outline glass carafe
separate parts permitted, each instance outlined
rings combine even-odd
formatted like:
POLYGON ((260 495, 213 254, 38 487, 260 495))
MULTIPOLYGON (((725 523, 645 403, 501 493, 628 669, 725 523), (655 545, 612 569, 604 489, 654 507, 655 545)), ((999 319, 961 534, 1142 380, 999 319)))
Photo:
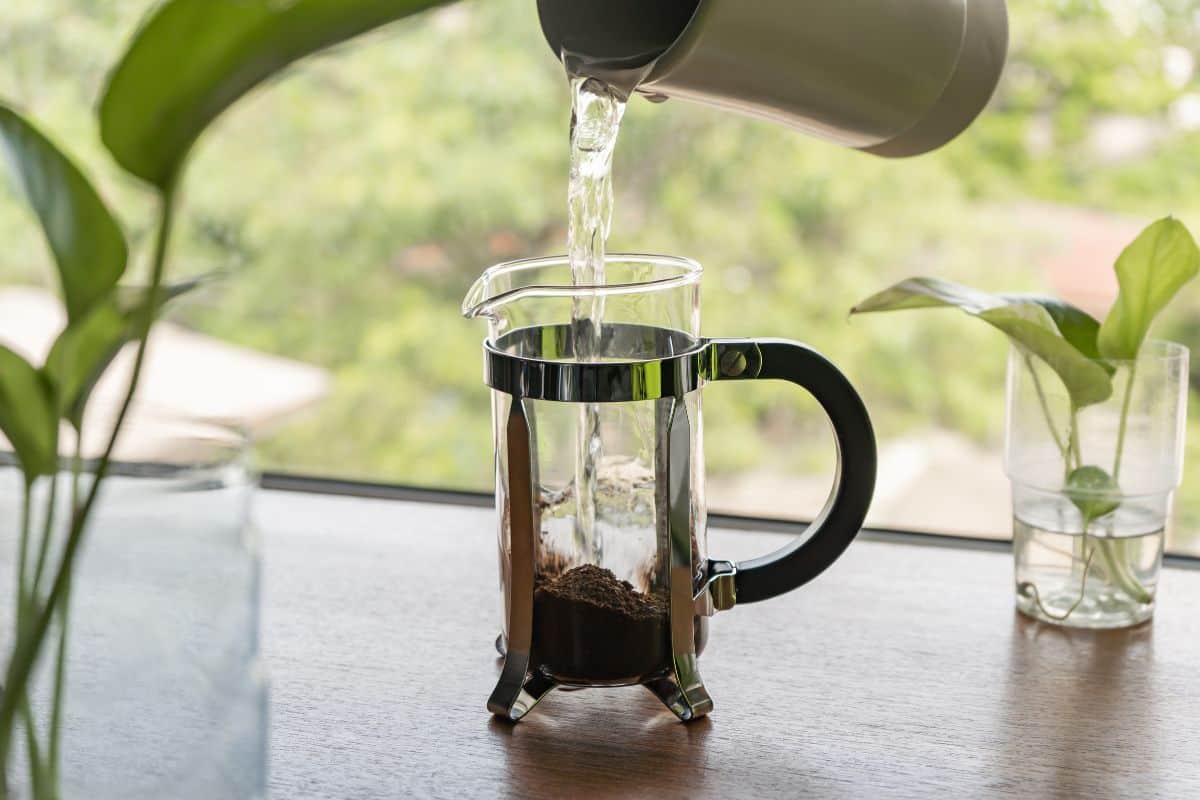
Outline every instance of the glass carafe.
POLYGON ((707 619, 714 611, 779 595, 810 580, 835 561, 857 534, 869 505, 875 477, 875 442, 865 407, 845 377, 823 357, 799 343, 766 339, 711 339, 700 337, 700 266, 692 260, 663 256, 609 255, 603 285, 574 286, 566 258, 532 259, 497 265, 479 277, 464 302, 464 315, 488 319, 484 380, 492 390, 500 567, 503 610, 500 646, 506 661, 488 706, 493 713, 516 721, 554 686, 647 685, 681 720, 702 716, 713 707, 696 666, 707 637, 707 619), (819 401, 832 422, 840 457, 833 492, 821 515, 801 538, 769 556, 737 564, 707 557, 701 390, 711 380, 784 379, 804 387, 819 401))

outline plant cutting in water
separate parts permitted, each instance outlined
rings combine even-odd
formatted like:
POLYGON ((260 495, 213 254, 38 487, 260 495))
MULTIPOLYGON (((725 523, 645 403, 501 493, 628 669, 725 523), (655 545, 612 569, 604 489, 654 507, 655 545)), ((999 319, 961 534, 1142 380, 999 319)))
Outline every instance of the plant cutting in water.
POLYGON ((209 124, 236 100, 298 58, 447 0, 296 0, 290 3, 214 0, 170 0, 159 6, 138 31, 110 76, 98 109, 101 139, 120 166, 153 188, 159 199, 149 285, 135 290, 119 285, 126 273, 129 253, 121 225, 75 163, 13 106, 0 102, 0 144, 18 188, 41 225, 56 267, 68 321, 40 367, 0 345, 0 428, 23 475, 22 506, 16 562, 16 622, 0 699, 0 798, 9 797, 13 738, 22 727, 29 769, 28 786, 34 798, 59 798, 60 749, 71 582, 77 557, 139 383, 150 330, 164 303, 195 285, 194 281, 170 287, 163 281, 181 174, 191 148, 209 124), (127 342, 136 342, 134 365, 99 458, 85 465, 80 448, 90 390, 127 342), (49 719, 40 725, 30 707, 30 679, 52 632, 56 643, 49 719), (62 536, 55 536, 61 466, 60 451, 73 449, 66 477, 69 513, 62 536), (36 528, 33 505, 44 485, 45 505, 36 528))
POLYGON ((1123 539, 1097 535, 1092 526, 1112 520, 1122 504, 1121 473, 1138 358, 1154 318, 1200 270, 1200 252, 1185 225, 1169 216, 1149 225, 1123 250, 1114 266, 1120 289, 1117 299, 1102 323, 1081 309, 1055 298, 1018 294, 993 294, 933 278, 919 277, 907 279, 862 301, 851 310, 852 314, 919 308, 954 307, 980 319, 1007 335, 1031 378, 1042 414, 1062 462, 1062 493, 1078 510, 1081 519, 1079 560, 1083 564, 1077 599, 1059 614, 1047 609, 1034 582, 1021 582, 1017 592, 1030 599, 1044 616, 1061 622, 1072 615, 1085 597, 1088 579, 1100 567, 1109 584, 1137 603, 1149 604, 1154 593, 1139 581, 1123 539), (1111 464, 1085 458, 1080 435, 1079 414, 1085 408, 1106 402, 1113 396, 1115 386, 1122 387, 1115 450, 1111 464), (1034 362, 1041 362, 1059 378, 1068 396, 1068 414, 1064 425, 1056 420, 1034 362))

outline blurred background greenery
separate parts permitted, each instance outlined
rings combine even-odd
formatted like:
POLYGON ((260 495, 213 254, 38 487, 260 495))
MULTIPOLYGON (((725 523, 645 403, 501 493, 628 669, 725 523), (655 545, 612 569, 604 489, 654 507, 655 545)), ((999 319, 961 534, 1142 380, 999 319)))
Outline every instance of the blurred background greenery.
MULTIPOLYGON (((1055 291, 1102 314, 1115 237, 1171 211, 1200 231, 1200 0, 1043 0, 1011 3, 1011 53, 1003 81, 988 110, 966 134, 936 154, 893 162, 830 146, 771 125, 679 103, 630 102, 616 155, 616 211, 609 248, 693 255, 705 265, 704 329, 711 334, 798 337, 829 354, 861 389, 875 419, 883 456, 875 524, 1004 536, 1004 479, 999 467, 1006 344, 1000 336, 951 312, 846 319, 853 302, 903 276, 932 274, 994 290, 1055 291)), ((486 489, 491 479, 488 400, 479 378, 481 326, 457 318, 460 296, 483 266, 502 260, 564 249, 568 100, 564 75, 540 37, 533 0, 469 0, 379 32, 308 62, 236 107, 202 144, 189 169, 175 263, 177 274, 226 269, 230 276, 180 308, 176 321, 212 337, 324 367, 333 378, 331 394, 310 412, 282 424, 259 442, 260 461, 268 469, 432 486, 486 489)), ((0 5, 0 95, 21 105, 80 157, 118 211, 138 252, 147 249, 150 196, 106 160, 92 111, 107 69, 150 5, 146 0, 19 0, 0 5)), ((815 406, 785 388, 765 386, 750 392, 714 387, 706 396, 706 441, 714 507, 803 518, 817 511, 834 455, 815 406)), ((53 276, 36 227, 7 186, 0 190, 0 285, 45 285, 53 276)), ((1188 469, 1173 540, 1175 548, 1200 549, 1200 398, 1193 398, 1188 469)), ((1192 287, 1158 331, 1200 348, 1200 288, 1192 287)))

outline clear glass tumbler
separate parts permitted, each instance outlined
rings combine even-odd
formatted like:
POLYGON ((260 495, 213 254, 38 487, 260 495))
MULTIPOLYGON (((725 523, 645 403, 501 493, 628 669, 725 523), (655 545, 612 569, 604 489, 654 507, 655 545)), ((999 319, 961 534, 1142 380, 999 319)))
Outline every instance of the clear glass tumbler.
POLYGON ((1006 468, 1012 487, 1016 604, 1021 612, 1046 622, 1072 627, 1111 628, 1134 625, 1152 617, 1164 542, 1174 492, 1181 481, 1187 400, 1188 350, 1170 342, 1148 341, 1135 361, 1103 361, 1112 376, 1113 393, 1106 401, 1074 410, 1062 382, 1044 363, 1013 347, 1008 364, 1006 468))
MULTIPOLYGON (((78 555, 71 585, 61 742, 61 795, 66 798, 229 798, 237 800, 266 796, 267 697, 259 650, 260 572, 258 543, 249 515, 255 481, 243 435, 209 423, 145 415, 124 428, 78 555)), ((88 490, 96 461, 85 460, 77 477, 71 471, 72 456, 63 456, 61 470, 55 477, 54 516, 46 525, 52 478, 43 476, 34 485, 30 530, 35 538, 50 530, 48 564, 56 566, 70 516, 70 494, 88 490)), ((17 467, 1 467, 0 482, 0 596, 14 598, 21 530, 19 510, 22 479, 17 467)), ((30 704, 37 729, 45 735, 51 714, 55 664, 58 647, 57 626, 52 626, 34 680, 30 704)), ((9 772, 10 788, 19 798, 31 795, 23 734, 16 740, 16 762, 9 772)), ((12 649, 12 613, 3 622, 4 655, 12 649)), ((84 456, 97 453, 96 443, 85 441, 84 456)), ((37 547, 28 547, 27 576, 37 547)))
POLYGON ((683 720, 701 716, 712 706, 694 665, 706 642, 709 615, 734 603, 766 599, 807 582, 835 560, 858 532, 870 500, 875 470, 874 438, 864 406, 846 379, 823 357, 798 343, 778 340, 707 339, 700 336, 700 266, 691 260, 661 256, 614 255, 607 258, 604 284, 575 286, 565 258, 534 259, 493 266, 478 279, 464 302, 464 314, 488 320, 484 379, 492 389, 503 622, 499 647, 506 657, 504 672, 488 706, 495 713, 516 720, 553 686, 645 685, 683 720), (771 556, 737 565, 710 559, 707 552, 701 390, 709 381, 782 379, 809 390, 829 414, 841 452, 838 480, 826 511, 803 540, 771 556))

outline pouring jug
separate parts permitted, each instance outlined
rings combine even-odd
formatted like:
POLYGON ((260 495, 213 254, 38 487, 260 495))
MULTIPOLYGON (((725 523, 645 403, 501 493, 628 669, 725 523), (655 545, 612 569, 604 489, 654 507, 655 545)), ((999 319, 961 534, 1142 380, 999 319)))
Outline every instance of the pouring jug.
POLYGON ((965 129, 984 107, 998 82, 1007 49, 1007 14, 1004 0, 743 0, 538 0, 538 12, 545 38, 571 74, 599 78, 626 95, 635 90, 653 99, 682 98, 777 121, 833 142, 887 157, 911 156, 936 149, 965 129))
POLYGON ((464 299, 463 314, 488 320, 483 379, 492 390, 502 618, 503 671, 487 705, 495 715, 518 721, 552 688, 643 684, 682 720, 703 716, 713 708, 697 667, 713 611, 771 598, 809 582, 837 559, 860 530, 873 492, 876 467, 875 441, 866 408, 846 378, 827 359, 800 343, 773 339, 713 339, 700 337, 700 266, 692 260, 660 256, 609 255, 603 285, 574 285, 566 258, 529 259, 485 270, 464 299), (701 394, 708 382, 767 379, 787 380, 811 392, 829 416, 839 451, 837 474, 825 509, 800 538, 772 554, 737 564, 707 557, 701 394), (603 304, 602 323, 580 322, 575 309, 603 304), (591 472, 579 469, 581 448, 594 458, 591 472))

